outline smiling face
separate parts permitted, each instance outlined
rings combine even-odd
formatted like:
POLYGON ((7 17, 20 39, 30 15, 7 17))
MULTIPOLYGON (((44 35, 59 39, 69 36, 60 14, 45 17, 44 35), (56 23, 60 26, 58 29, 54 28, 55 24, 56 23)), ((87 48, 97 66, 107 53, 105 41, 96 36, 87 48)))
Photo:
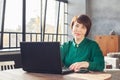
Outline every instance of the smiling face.
POLYGON ((83 14, 83 15, 78 16, 74 16, 72 19, 70 26, 71 29, 73 34, 74 38, 80 38, 80 36, 83 37, 87 37, 90 31, 92 23, 89 17, 88 16, 83 14), (74 28, 73 29, 73 27, 74 27, 74 28), (78 33, 78 34, 77 35, 77 33, 78 33))
POLYGON ((72 33, 75 39, 80 40, 84 38, 87 31, 87 29, 84 25, 79 23, 76 21, 73 26, 72 31, 72 33))

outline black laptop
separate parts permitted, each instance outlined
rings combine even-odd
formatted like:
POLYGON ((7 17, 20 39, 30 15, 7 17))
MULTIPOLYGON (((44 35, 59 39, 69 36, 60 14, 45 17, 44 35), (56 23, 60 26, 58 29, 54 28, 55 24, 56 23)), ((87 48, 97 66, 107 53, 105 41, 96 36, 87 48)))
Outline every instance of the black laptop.
POLYGON ((21 53, 22 64, 23 70, 24 70, 28 72, 46 73, 61 74, 65 74, 73 72, 74 71, 72 71, 68 69, 62 69, 62 66, 60 52, 60 43, 58 42, 22 42, 20 43, 21 53))

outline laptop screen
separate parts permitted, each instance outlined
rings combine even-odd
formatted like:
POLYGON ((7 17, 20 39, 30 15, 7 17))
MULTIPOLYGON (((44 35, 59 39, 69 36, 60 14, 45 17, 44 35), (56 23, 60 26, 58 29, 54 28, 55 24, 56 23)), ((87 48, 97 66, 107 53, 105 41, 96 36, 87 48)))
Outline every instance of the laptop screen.
POLYGON ((23 70, 30 72, 34 72, 47 73, 56 73, 61 74, 62 72, 61 62, 60 51, 60 43, 58 42, 21 42, 20 45, 21 51, 21 55, 23 70))

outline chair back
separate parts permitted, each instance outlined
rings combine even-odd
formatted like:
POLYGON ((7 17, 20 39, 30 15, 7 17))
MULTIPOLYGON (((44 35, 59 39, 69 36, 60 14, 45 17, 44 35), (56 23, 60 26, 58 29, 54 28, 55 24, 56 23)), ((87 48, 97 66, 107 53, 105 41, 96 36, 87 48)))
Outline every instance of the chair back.
POLYGON ((15 68, 14 64, 15 66, 15 61, 1 61, 0 64, 0 71, 11 69, 14 69, 15 68))

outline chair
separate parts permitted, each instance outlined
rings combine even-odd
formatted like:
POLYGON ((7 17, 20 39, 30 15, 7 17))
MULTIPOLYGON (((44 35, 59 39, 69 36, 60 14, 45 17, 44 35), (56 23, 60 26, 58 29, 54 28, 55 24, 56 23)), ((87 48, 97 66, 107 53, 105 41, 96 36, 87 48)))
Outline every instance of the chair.
POLYGON ((13 61, 1 61, 0 64, 0 71, 11 69, 14 69, 15 67, 14 68, 15 62, 13 61))
POLYGON ((106 55, 109 57, 113 58, 117 58, 118 59, 118 63, 117 63, 119 70, 120 68, 120 52, 110 52, 106 55))

